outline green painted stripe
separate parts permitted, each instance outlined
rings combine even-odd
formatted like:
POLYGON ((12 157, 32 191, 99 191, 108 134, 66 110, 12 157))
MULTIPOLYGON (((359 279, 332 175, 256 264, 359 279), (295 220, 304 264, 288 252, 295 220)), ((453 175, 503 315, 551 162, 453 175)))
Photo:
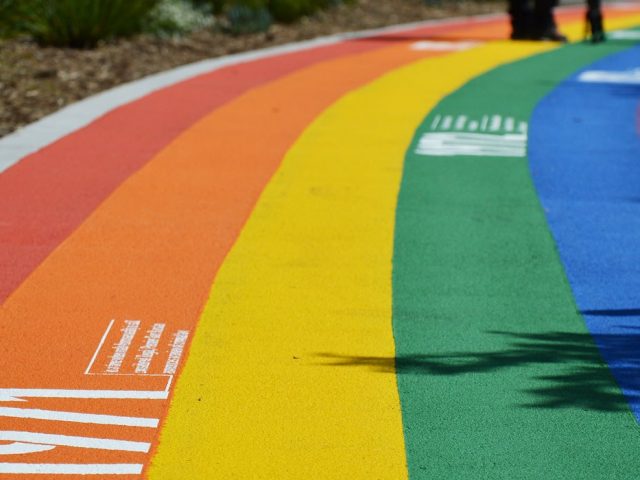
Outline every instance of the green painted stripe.
POLYGON ((467 122, 493 113, 527 122, 536 103, 560 81, 580 67, 625 47, 611 43, 598 46, 572 45, 498 68, 472 81, 442 101, 422 124, 407 156, 397 211, 393 281, 393 309, 398 375, 410 479, 600 479, 637 478, 640 461, 640 432, 611 374, 604 365, 577 310, 531 181, 526 157, 422 156, 415 153, 420 137, 439 119, 440 128, 447 115, 467 115, 467 122))

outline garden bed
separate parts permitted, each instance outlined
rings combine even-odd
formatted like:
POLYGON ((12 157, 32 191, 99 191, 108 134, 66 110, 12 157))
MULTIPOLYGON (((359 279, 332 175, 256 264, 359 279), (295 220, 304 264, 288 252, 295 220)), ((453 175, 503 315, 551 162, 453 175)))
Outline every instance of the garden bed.
POLYGON ((102 44, 94 50, 81 50, 41 47, 29 40, 0 40, 0 137, 36 120, 68 104, 119 84, 137 79, 156 72, 199 60, 341 32, 359 30, 415 21, 502 11, 506 7, 500 2, 461 1, 426 7, 423 0, 360 0, 354 5, 340 5, 289 25, 273 25, 268 32, 234 37, 211 28, 179 37, 163 38, 146 35, 102 44))

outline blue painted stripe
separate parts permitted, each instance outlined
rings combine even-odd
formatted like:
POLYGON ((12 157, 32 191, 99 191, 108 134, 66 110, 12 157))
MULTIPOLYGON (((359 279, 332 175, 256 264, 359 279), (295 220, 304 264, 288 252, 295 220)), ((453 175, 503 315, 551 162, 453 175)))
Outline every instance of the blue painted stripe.
MULTIPOLYGON (((579 309, 583 313, 587 326, 626 396, 636 419, 640 421, 640 139, 637 122, 640 85, 580 82, 580 71, 560 85, 537 106, 530 123, 529 156, 532 176, 554 237, 579 309)), ((640 46, 608 57, 590 66, 585 70, 629 71, 639 67, 640 46)))

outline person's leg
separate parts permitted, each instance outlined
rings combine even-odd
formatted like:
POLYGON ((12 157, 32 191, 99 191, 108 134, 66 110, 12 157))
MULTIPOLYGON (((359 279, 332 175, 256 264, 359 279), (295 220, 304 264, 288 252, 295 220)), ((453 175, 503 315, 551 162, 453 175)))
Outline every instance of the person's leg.
POLYGON ((539 40, 549 40, 566 42, 567 38, 558 31, 553 15, 553 9, 557 4, 557 0, 535 0, 535 4, 533 14, 533 20, 532 39, 539 40))
POLYGON ((511 38, 520 40, 529 39, 531 35, 533 13, 529 5, 529 0, 509 0, 509 12, 511 20, 511 25, 512 29, 511 38))
POLYGON ((594 43, 602 42, 606 39, 603 24, 603 19, 600 0, 588 0, 587 21, 588 28, 590 31, 591 37, 591 41, 594 43))

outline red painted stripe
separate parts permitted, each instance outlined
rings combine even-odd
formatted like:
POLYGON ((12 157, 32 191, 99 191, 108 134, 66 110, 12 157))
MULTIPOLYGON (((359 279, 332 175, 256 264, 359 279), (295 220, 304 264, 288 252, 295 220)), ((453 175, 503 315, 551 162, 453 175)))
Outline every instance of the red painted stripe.
MULTIPOLYGON (((29 156, 0 175, 0 301, 4 301, 45 258, 87 218, 90 213, 114 191, 120 183, 143 166, 159 151, 197 120, 246 91, 318 62, 384 47, 384 42, 366 40, 348 42, 301 52, 278 56, 225 68, 166 88, 114 110, 86 127, 29 156)), ((455 30, 462 32, 468 24, 478 22, 472 20, 453 25, 439 25, 415 30, 436 35, 440 32, 455 30)), ((500 25, 505 19, 491 19, 483 23, 500 25)))

